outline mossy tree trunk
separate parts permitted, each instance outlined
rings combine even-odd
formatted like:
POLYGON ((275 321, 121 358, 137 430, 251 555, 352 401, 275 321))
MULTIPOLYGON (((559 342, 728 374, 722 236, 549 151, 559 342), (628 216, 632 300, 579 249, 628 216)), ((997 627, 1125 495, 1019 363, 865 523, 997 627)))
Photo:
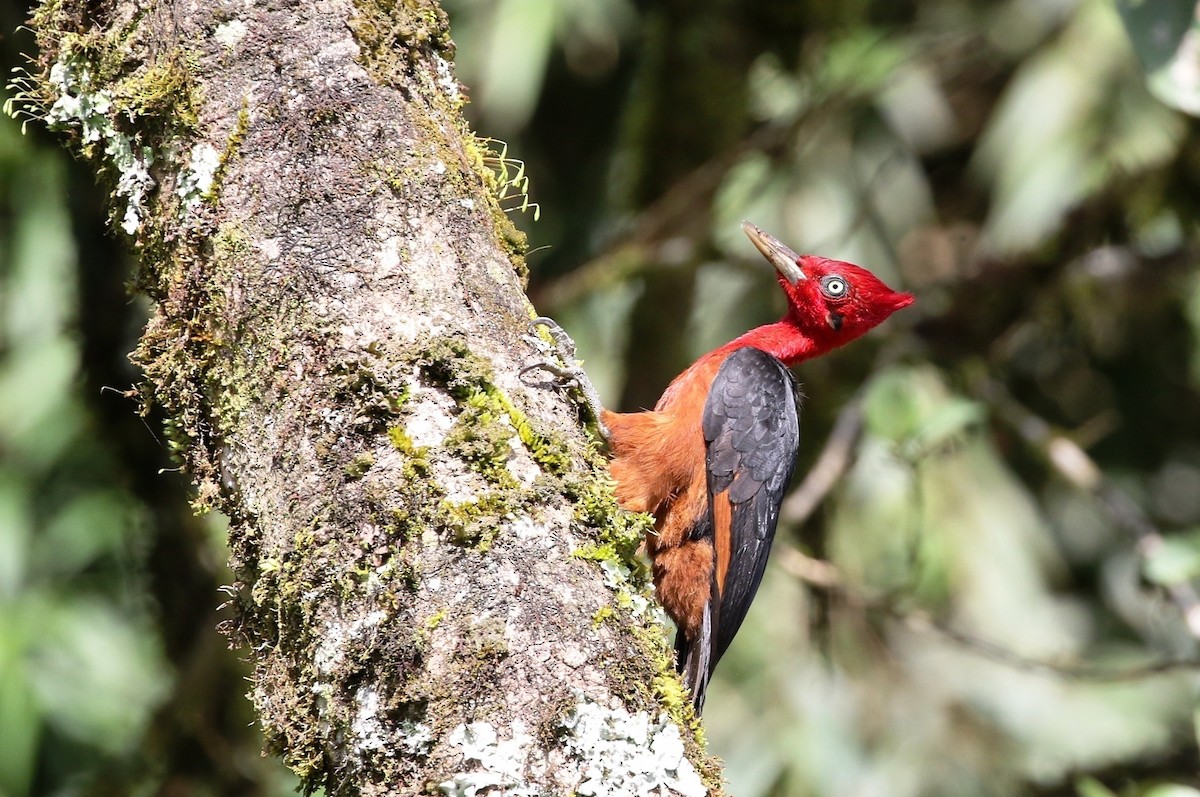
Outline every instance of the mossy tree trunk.
POLYGON ((610 793, 701 794, 716 772, 705 762, 631 553, 644 524, 618 512, 575 410, 558 394, 525 388, 515 374, 537 352, 524 336, 532 310, 522 291, 521 237, 498 206, 486 150, 464 127, 445 15, 432 0, 240 4, 49 0, 32 21, 42 51, 11 108, 64 131, 112 189, 114 227, 140 253, 141 287, 156 304, 135 359, 145 368, 144 401, 164 409, 170 441, 196 485, 197 505, 230 515, 236 613, 229 633, 249 650, 256 669, 252 694, 270 743, 312 788, 324 784, 330 794, 474 793, 491 787, 513 794, 592 793, 597 778, 610 793))

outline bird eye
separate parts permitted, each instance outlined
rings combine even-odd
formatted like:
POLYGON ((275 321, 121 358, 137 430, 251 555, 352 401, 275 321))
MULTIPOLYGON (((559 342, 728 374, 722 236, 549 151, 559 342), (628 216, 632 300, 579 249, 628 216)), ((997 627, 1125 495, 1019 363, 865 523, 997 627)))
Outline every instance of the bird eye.
POLYGON ((848 292, 848 285, 845 279, 836 275, 829 275, 824 277, 821 283, 822 292, 829 298, 834 299, 844 298, 848 292))

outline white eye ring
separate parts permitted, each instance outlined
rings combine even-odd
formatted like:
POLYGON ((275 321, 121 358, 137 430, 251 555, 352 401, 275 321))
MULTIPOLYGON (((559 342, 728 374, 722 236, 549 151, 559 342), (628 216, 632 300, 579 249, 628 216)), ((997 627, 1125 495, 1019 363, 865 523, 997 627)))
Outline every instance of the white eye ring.
POLYGON ((844 297, 848 291, 848 285, 844 278, 836 275, 829 275, 824 278, 821 284, 822 290, 827 297, 836 299, 844 297))

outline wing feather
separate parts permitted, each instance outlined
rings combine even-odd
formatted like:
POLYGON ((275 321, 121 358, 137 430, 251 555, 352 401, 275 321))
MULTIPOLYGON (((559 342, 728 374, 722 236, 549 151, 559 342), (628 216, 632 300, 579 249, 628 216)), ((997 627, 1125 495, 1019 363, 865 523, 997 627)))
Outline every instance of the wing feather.
POLYGON ((789 370, 776 358, 755 348, 742 348, 729 355, 718 371, 707 398, 701 425, 705 439, 710 521, 715 539, 728 539, 727 566, 713 569, 710 652, 708 656, 709 674, 723 655, 743 621, 760 582, 774 535, 782 498, 793 473, 799 444, 799 390, 789 370), (714 513, 714 502, 727 501, 730 509, 714 513), (717 528, 717 521, 729 527, 717 528))

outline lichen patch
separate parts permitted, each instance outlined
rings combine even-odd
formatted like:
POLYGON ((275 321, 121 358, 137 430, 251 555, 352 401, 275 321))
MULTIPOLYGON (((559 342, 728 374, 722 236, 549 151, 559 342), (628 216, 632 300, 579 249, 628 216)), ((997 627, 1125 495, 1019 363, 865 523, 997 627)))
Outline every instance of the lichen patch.
POLYGON ((340 618, 325 624, 319 637, 321 641, 316 648, 313 661, 318 673, 328 675, 334 672, 343 659, 347 643, 360 637, 369 629, 380 624, 387 619, 387 611, 375 610, 364 616, 347 623, 340 618))
POLYGON ((357 711, 351 726, 355 745, 360 751, 374 751, 387 753, 390 739, 388 731, 380 719, 381 702, 378 691, 371 685, 366 685, 357 690, 354 698, 357 705, 357 711))
POLYGON ((221 162, 220 154, 209 143, 201 142, 192 147, 188 160, 188 166, 180 174, 175 191, 181 201, 181 210, 186 214, 194 210, 210 193, 213 188, 216 174, 221 162))
POLYGON ((410 408, 405 428, 414 446, 431 448, 441 446, 453 426, 453 417, 443 404, 453 405, 448 399, 439 400, 432 395, 426 395, 433 391, 414 390, 414 396, 410 403, 410 408))
POLYGON ((116 127, 111 115, 115 98, 111 92, 93 87, 86 62, 65 52, 49 71, 49 85, 57 91, 57 96, 44 118, 52 131, 78 127, 83 145, 101 144, 117 176, 115 194, 125 203, 120 225, 127 234, 132 235, 138 231, 146 214, 146 199, 156 184, 149 171, 154 162, 151 147, 142 144, 138 137, 129 135, 116 127))
POLYGON ((215 29, 213 35, 214 40, 223 46, 228 49, 232 49, 238 45, 245 36, 248 30, 246 25, 241 19, 234 19, 220 23, 215 29))
POLYGON ((704 797, 708 792, 698 772, 685 755, 685 747, 677 725, 663 714, 652 720, 646 712, 629 713, 623 706, 608 707, 594 702, 579 691, 578 702, 561 724, 567 735, 563 745, 581 763, 583 780, 574 790, 581 795, 604 795, 608 797, 670 797, 677 794, 686 797, 704 797))
POLYGON ((486 721, 459 725, 450 733, 449 742, 461 751, 463 769, 439 785, 441 792, 450 797, 472 797, 492 789, 501 789, 503 794, 513 797, 534 797, 542 791, 526 781, 526 769, 529 757, 536 744, 522 722, 514 721, 507 739, 501 739, 496 727, 486 721))

